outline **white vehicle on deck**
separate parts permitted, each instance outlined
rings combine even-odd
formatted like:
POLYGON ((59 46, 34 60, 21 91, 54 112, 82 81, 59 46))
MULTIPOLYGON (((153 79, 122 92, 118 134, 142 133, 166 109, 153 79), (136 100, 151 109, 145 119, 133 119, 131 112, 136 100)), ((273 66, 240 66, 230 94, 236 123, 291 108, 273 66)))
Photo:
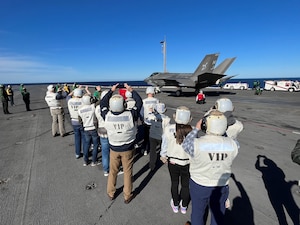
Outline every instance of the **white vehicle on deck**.
POLYGON ((298 81, 284 80, 267 80, 266 79, 264 88, 265 90, 274 91, 290 91, 288 92, 300 91, 300 86, 298 81))
POLYGON ((237 83, 226 83, 223 87, 223 89, 238 90, 247 90, 249 87, 248 83, 245 83, 239 82, 237 83))

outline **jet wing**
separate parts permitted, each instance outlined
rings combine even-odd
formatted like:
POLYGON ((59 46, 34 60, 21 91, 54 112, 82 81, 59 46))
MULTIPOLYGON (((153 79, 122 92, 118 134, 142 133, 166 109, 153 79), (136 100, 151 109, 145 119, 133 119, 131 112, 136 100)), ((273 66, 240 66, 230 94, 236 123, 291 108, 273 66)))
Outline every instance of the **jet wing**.
POLYGON ((196 85, 196 89, 199 89, 215 85, 222 77, 227 76, 222 74, 209 73, 205 73, 198 76, 198 81, 196 85))

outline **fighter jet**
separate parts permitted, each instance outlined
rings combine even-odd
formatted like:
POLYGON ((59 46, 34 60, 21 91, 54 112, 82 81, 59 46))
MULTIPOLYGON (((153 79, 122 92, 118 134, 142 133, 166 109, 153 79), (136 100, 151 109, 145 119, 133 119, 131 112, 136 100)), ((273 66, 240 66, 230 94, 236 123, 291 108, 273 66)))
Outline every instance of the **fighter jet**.
POLYGON ((161 87, 166 86, 173 86, 178 87, 174 95, 179 96, 182 94, 182 87, 194 88, 196 93, 198 93, 200 89, 222 83, 234 76, 229 76, 223 75, 229 67, 236 58, 237 57, 225 59, 221 64, 219 64, 215 69, 215 65, 219 55, 219 53, 210 54, 206 55, 197 68, 194 73, 166 73, 156 72, 152 73, 149 77, 144 80, 147 84, 161 88, 161 87))

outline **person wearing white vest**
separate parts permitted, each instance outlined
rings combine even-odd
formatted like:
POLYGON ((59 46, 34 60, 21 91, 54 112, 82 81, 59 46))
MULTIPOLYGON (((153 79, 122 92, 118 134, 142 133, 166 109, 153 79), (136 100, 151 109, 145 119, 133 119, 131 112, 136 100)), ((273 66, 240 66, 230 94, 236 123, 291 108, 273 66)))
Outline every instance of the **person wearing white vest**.
MULTIPOLYGON (((82 155, 82 148, 85 144, 84 132, 82 124, 79 122, 78 115, 78 108, 84 103, 82 102, 83 90, 80 88, 76 88, 67 96, 67 100, 68 108, 74 133, 75 149, 75 153, 76 159, 79 159, 82 155)), ((89 92, 87 87, 86 86, 86 91, 90 96, 90 92, 89 92)))
POLYGON ((226 199, 228 198, 229 190, 228 185, 231 174, 231 166, 238 153, 239 145, 236 140, 226 136, 227 120, 223 113, 217 110, 212 110, 207 116, 197 122, 196 127, 188 134, 183 142, 182 146, 185 152, 189 155, 190 161, 190 191, 192 204, 191 223, 199 225, 205 225, 205 210, 208 205, 211 212, 211 225, 224 225, 225 205, 226 199), (206 134, 198 138, 197 135, 201 128, 206 134))
POLYGON ((55 93, 53 85, 49 85, 47 88, 46 97, 45 95, 45 100, 50 109, 50 113, 52 117, 52 136, 54 137, 58 135, 58 130, 61 137, 64 137, 66 133, 65 129, 64 120, 64 110, 63 106, 62 101, 66 96, 63 95, 61 90, 60 90, 56 93, 55 93))
POLYGON ((91 166, 95 166, 100 164, 97 159, 98 157, 98 148, 99 144, 98 135, 95 124, 96 123, 95 106, 94 104, 91 104, 91 96, 85 94, 82 98, 83 105, 78 108, 78 117, 80 122, 82 123, 84 130, 85 145, 83 146, 83 150, 84 162, 83 166, 87 166, 89 163, 89 151, 92 141, 93 145, 92 156, 92 161, 91 166))
MULTIPOLYGON (((100 108, 101 101, 96 107, 95 113, 98 121, 98 134, 100 141, 101 145, 102 163, 103 170, 104 176, 108 176, 109 174, 109 166, 110 150, 108 138, 107 133, 107 131, 104 126, 104 120, 101 115, 101 106, 100 108)), ((103 98, 108 92, 109 91, 106 90, 102 91, 100 96, 100 100, 104 99, 103 98)))
POLYGON ((164 114, 166 111, 166 107, 164 103, 157 103, 153 113, 149 115, 148 120, 149 120, 151 124, 149 133, 150 153, 149 168, 150 166, 151 171, 155 170, 157 162, 157 147, 161 148, 162 136, 163 132, 165 128, 170 122, 170 118, 166 115, 164 114))
POLYGON ((190 176, 189 171, 189 155, 184 151, 182 147, 182 143, 185 137, 193 128, 189 124, 192 118, 190 110, 186 106, 181 106, 176 109, 176 111, 173 116, 176 124, 170 124, 165 127, 162 137, 162 142, 161 147, 160 158, 163 163, 168 163, 168 169, 170 174, 171 180, 171 194, 172 198, 170 202, 171 207, 174 213, 178 213, 180 206, 181 213, 186 214, 190 198, 189 189, 189 180, 190 176), (179 179, 181 182, 181 188, 179 192, 179 179))
POLYGON ((134 146, 137 132, 136 125, 142 105, 142 100, 138 93, 132 89, 129 85, 125 83, 124 86, 128 91, 132 92, 132 98, 136 101, 136 105, 130 110, 126 110, 126 106, 124 98, 118 94, 113 95, 113 93, 117 88, 119 84, 115 84, 102 99, 100 103, 101 110, 101 114, 104 119, 104 127, 106 128, 110 147, 110 167, 107 185, 107 194, 112 201, 115 197, 117 176, 121 165, 123 166, 124 176, 124 203, 127 204, 134 198, 134 193, 132 193, 132 189, 133 185, 132 180, 134 152, 134 146))
POLYGON ((153 112, 156 105, 157 103, 158 105, 159 101, 158 99, 154 97, 155 93, 155 91, 154 87, 150 86, 152 87, 147 87, 146 90, 147 97, 143 99, 143 104, 142 108, 140 112, 142 120, 143 120, 144 132, 144 139, 142 149, 142 153, 145 155, 147 155, 150 147, 149 142, 149 132, 151 124, 149 120, 148 119, 149 115, 153 112))
POLYGON ((226 132, 226 135, 234 139, 237 139, 237 137, 241 132, 243 129, 243 124, 233 116, 234 107, 232 101, 228 98, 221 98, 217 100, 211 110, 208 111, 204 116, 208 115, 210 112, 210 111, 215 109, 221 112, 226 116, 228 125, 226 132))

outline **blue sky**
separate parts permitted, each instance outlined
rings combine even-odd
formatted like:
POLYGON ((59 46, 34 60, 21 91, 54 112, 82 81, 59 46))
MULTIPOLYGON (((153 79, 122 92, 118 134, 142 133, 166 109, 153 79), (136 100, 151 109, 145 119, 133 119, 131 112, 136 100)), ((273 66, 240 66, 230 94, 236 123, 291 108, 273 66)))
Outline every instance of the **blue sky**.
POLYGON ((215 53, 220 53, 217 64, 230 57, 238 57, 225 74, 238 76, 236 78, 300 77, 300 0, 244 0, 217 0, 213 1, 189 0, 82 0, 63 1, 59 0, 1 0, 0 5, 0 83, 61 82, 136 80, 142 80, 155 71, 163 71, 163 56, 160 42, 166 37, 167 45, 167 72, 193 72, 206 54, 215 53))

